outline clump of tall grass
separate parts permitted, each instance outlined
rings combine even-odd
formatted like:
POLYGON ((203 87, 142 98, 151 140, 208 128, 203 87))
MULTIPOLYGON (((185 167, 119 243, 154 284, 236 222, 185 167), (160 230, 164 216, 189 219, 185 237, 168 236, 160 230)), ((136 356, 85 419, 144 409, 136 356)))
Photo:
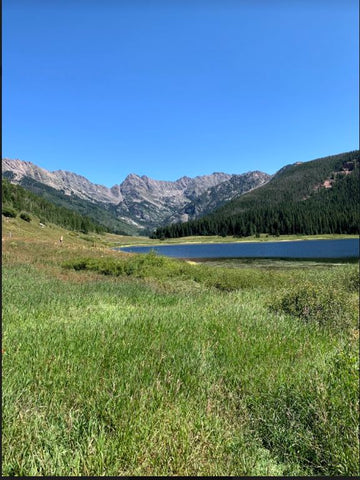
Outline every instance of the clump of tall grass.
POLYGON ((359 362, 353 347, 348 344, 341 345, 321 363, 318 359, 305 372, 294 372, 292 378, 288 377, 286 382, 271 384, 262 383, 263 387, 257 395, 248 396, 247 400, 253 422, 253 427, 261 439, 263 446, 278 456, 280 461, 290 464, 297 462, 303 466, 303 474, 352 475, 358 471, 359 446, 358 439, 358 374, 359 362))
POLYGON ((193 265, 181 260, 168 258, 163 256, 159 256, 155 251, 148 252, 150 253, 116 258, 110 257, 84 258, 72 259, 62 263, 63 267, 73 269, 77 271, 94 271, 105 275, 120 276, 132 276, 138 278, 143 278, 150 277, 160 279, 169 279, 180 278, 184 280, 191 280, 203 284, 208 287, 227 292, 243 289, 266 288, 275 286, 284 283, 284 278, 271 272, 257 271, 251 268, 242 269, 215 268, 204 265, 193 265))

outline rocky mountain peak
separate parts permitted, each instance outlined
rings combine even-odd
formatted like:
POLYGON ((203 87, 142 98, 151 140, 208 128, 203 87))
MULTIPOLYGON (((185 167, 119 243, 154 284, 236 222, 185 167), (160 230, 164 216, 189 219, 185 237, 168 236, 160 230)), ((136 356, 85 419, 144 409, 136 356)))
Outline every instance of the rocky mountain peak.
POLYGON ((29 188, 32 180, 37 182, 37 192, 42 185, 54 188, 69 197, 74 196, 93 204, 97 204, 108 211, 112 211, 116 218, 124 219, 130 224, 145 228, 153 228, 165 223, 193 218, 207 210, 214 208, 237 195, 263 184, 269 176, 261 172, 251 172, 241 175, 237 175, 220 172, 194 177, 183 176, 175 181, 156 180, 144 175, 140 176, 134 173, 129 173, 122 183, 114 185, 110 188, 91 182, 81 175, 63 170, 48 171, 29 162, 18 160, 4 159, 2 164, 3 176, 8 177, 11 182, 21 184, 29 188), (196 202, 196 207, 192 206, 192 202, 196 202))

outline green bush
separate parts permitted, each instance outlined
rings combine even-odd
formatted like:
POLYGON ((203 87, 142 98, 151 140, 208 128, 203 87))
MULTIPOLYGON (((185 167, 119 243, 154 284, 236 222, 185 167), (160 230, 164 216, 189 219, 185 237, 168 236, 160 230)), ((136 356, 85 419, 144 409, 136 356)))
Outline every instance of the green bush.
POLYGON ((151 252, 145 255, 138 255, 125 258, 120 258, 116 259, 112 258, 85 258, 69 261, 62 264, 66 268, 72 268, 78 271, 81 270, 87 270, 96 271, 105 275, 112 275, 116 276, 125 275, 131 275, 139 277, 150 276, 166 265, 167 260, 163 257, 158 256, 155 252, 151 252))
POLYGON ((350 291, 359 292, 360 284, 359 268, 355 268, 349 275, 345 280, 345 285, 349 290, 350 291))
POLYGON ((360 283, 359 270, 359 265, 354 265, 351 270, 347 269, 340 269, 334 279, 334 283, 337 285, 341 285, 347 292, 359 292, 360 283))
POLYGON ((228 292, 243 289, 252 289, 266 286, 273 285, 273 277, 272 273, 242 269, 216 268, 203 265, 190 265, 186 262, 177 259, 173 259, 158 255, 155 251, 150 251, 149 253, 117 258, 101 258, 93 259, 89 258, 73 260, 62 265, 67 268, 72 268, 76 270, 87 270, 96 271, 105 275, 110 275, 117 276, 124 275, 133 276, 139 278, 148 278, 166 279, 177 278, 191 280, 197 283, 203 284, 208 287, 228 292))
POLYGON ((25 221, 28 222, 32 221, 31 220, 31 216, 26 212, 21 212, 20 214, 20 218, 25 221))
POLYGON ((2 206, 2 215, 4 215, 6 217, 15 218, 17 216, 17 212, 12 208, 7 206, 2 206))
POLYGON ((328 285, 314 284, 304 280, 302 283, 289 287, 281 292, 270 304, 270 309, 279 312, 288 314, 302 319, 307 322, 314 322, 319 325, 333 327, 345 328, 352 327, 356 316, 356 312, 350 295, 342 286, 336 287, 328 285))

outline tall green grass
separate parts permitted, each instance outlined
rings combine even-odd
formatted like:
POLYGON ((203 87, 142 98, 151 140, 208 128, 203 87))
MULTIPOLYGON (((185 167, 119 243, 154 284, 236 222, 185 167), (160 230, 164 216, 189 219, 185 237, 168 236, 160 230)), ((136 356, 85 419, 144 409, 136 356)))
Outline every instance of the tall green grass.
POLYGON ((3 267, 3 471, 4 475, 292 475, 358 475, 357 411, 358 405, 358 353, 356 307, 357 266, 349 265, 313 270, 228 269, 194 265, 149 254, 118 259, 88 258, 68 260, 64 271, 77 270, 79 281, 63 281, 30 265, 11 265, 3 267), (328 291, 342 299, 330 322, 324 316, 304 318, 297 310, 286 309, 292 303, 285 295, 295 294, 302 287, 328 291), (81 270, 105 274, 85 277, 81 270))

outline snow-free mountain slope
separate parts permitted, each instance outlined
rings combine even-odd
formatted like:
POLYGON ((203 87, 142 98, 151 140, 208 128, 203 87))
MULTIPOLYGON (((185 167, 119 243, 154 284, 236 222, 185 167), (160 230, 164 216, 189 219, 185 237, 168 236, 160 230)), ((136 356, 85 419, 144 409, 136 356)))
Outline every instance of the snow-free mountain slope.
POLYGON ((75 173, 61 170, 50 172, 29 162, 18 160, 4 159, 2 166, 3 176, 7 178, 13 183, 19 184, 33 191, 63 205, 68 201, 70 207, 101 221, 101 216, 98 212, 94 212, 94 204, 98 208, 106 210, 106 215, 125 222, 141 231, 150 230, 164 224, 196 218, 202 214, 206 213, 245 192, 264 184, 271 178, 268 174, 259 171, 238 175, 218 172, 208 175, 199 176, 192 178, 184 176, 175 181, 166 181, 152 179, 144 175, 139 176, 131 172, 122 183, 116 184, 110 188, 98 184, 94 184, 84 177, 75 173))

